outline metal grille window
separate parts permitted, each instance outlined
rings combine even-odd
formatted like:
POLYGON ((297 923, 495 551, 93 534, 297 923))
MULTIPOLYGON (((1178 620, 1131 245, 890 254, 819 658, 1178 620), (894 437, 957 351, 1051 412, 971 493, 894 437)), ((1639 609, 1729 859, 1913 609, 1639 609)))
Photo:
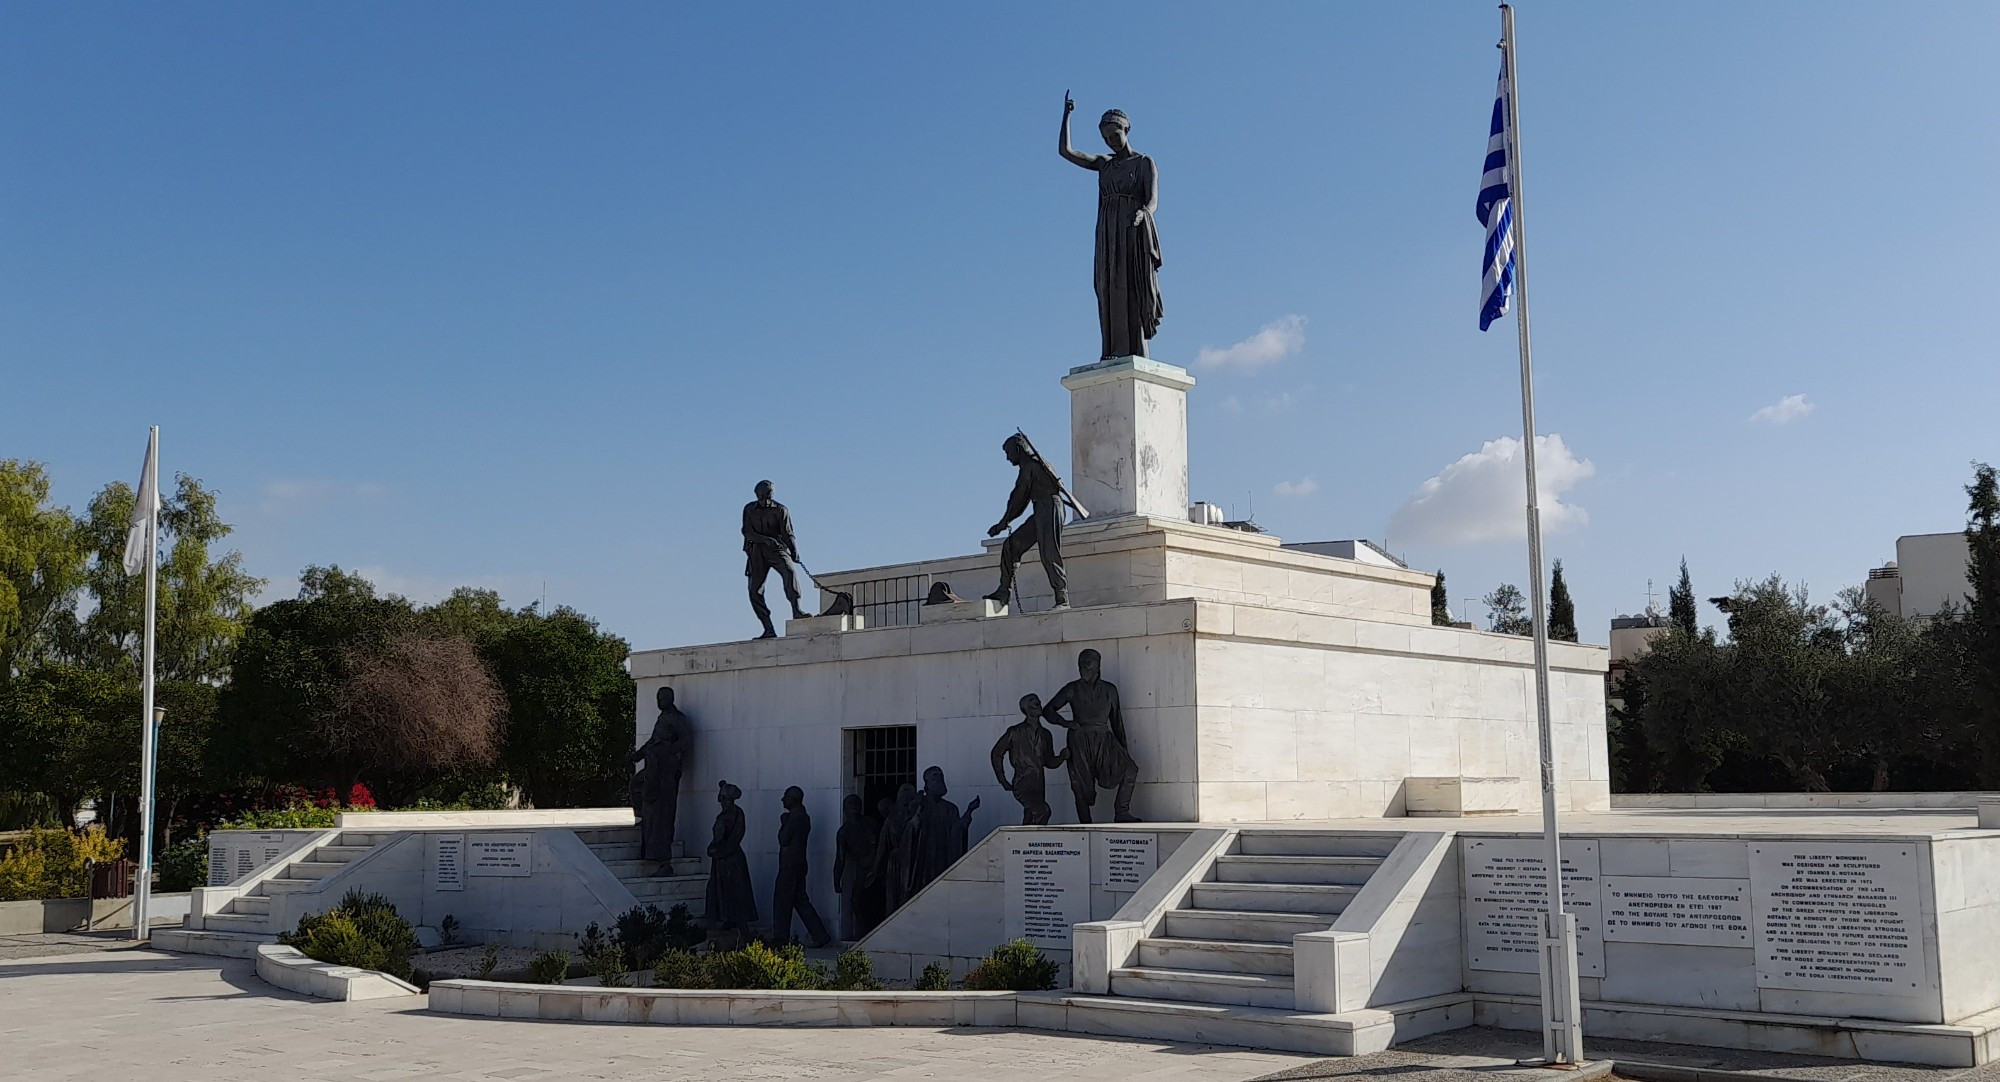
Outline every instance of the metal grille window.
POLYGON ((916 726, 886 726, 850 730, 851 792, 861 794, 868 814, 875 815, 882 799, 893 801, 900 785, 917 783, 916 726))

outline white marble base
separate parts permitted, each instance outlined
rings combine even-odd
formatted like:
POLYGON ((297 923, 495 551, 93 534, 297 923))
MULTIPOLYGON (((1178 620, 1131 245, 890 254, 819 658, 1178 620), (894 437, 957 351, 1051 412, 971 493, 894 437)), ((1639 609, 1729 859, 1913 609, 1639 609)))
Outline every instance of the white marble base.
POLYGON ((1982 799, 1978 806, 1978 826, 1982 828, 2000 828, 2000 799, 1982 799))
POLYGON ((994 618, 1008 615, 1009 609, 1006 603, 983 597, 974 600, 936 605, 924 605, 919 607, 919 623, 925 625, 994 618))
POLYGON ((1071 490, 1095 519, 1134 514, 1185 520, 1189 501, 1185 394, 1195 383, 1184 369, 1142 357, 1123 357, 1073 369, 1061 382, 1071 392, 1071 490))
POLYGON ((785 634, 789 637, 865 630, 865 617, 858 613, 838 615, 818 616, 803 619, 787 620, 785 634))

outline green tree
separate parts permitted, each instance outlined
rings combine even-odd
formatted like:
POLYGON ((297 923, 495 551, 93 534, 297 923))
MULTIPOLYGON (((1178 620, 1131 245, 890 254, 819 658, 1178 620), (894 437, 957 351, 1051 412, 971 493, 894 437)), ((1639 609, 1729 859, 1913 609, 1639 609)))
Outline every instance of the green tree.
POLYGON ((83 581, 85 554, 82 531, 67 510, 47 506, 51 485, 41 463, 0 459, 0 684, 4 684, 23 666, 47 655, 46 633, 57 616, 73 608, 76 593, 83 581))
POLYGON ((28 671, 0 688, 0 789, 44 793, 55 803, 63 822, 71 822, 84 800, 93 795, 135 792, 138 779, 140 697, 137 685, 122 677, 73 665, 47 665, 28 671))
MULTIPOLYGON (((162 500, 160 524, 163 548, 158 577, 156 640, 156 672, 159 679, 219 682, 227 676, 233 652, 251 614, 250 600, 266 583, 243 570, 241 553, 232 551, 211 559, 211 547, 233 530, 219 518, 215 497, 194 478, 180 475, 173 495, 162 500)), ((94 557, 85 576, 93 604, 88 616, 70 618, 67 653, 72 661, 136 678, 141 664, 144 618, 144 576, 126 573, 122 560, 136 493, 122 482, 113 482, 94 497, 83 525, 87 544, 94 557)))
POLYGON ((587 806, 618 798, 630 774, 625 760, 634 740, 635 684, 623 666, 630 650, 624 639, 599 631, 593 620, 565 607, 543 616, 532 609, 521 610, 493 644, 487 658, 508 696, 509 720, 503 760, 508 776, 521 784, 536 807, 587 806))
POLYGON ((1432 624, 1438 626, 1450 626, 1453 622, 1446 585, 1445 573, 1439 569, 1430 592, 1431 612, 1432 624))
POLYGON ((1974 724, 1982 754, 1985 788, 2000 788, 2000 484, 1993 466, 1975 462, 1973 483, 1967 486, 1968 514, 1965 532, 1968 551, 1967 639, 1969 678, 1974 724))
POLYGON ((1648 789, 1656 786, 1670 792, 1702 792, 1708 789, 1708 778, 1735 743, 1730 714, 1716 700, 1723 683, 1724 661, 1712 630, 1691 634, 1676 626, 1650 642, 1648 651, 1634 661, 1626 681, 1628 710, 1649 753, 1648 789), (1631 693, 1636 681, 1638 694, 1631 693))
POLYGON ((1578 638, 1574 605, 1564 578, 1562 563, 1559 558, 1553 563, 1548 614, 1549 637, 1554 640, 1576 643, 1578 638))
POLYGON ((209 759, 218 776, 237 781, 309 781, 317 785, 350 785, 366 765, 354 754, 335 753, 325 738, 324 724, 335 712, 343 686, 369 659, 418 628, 413 606, 399 596, 378 597, 371 582, 337 567, 313 566, 302 572, 299 596, 267 605, 255 611, 236 650, 230 681, 220 694, 209 759))
POLYGON ((1678 583, 1669 590, 1669 616, 1672 624, 1691 637, 1700 633, 1696 601, 1686 560, 1684 556, 1680 562, 1678 583))
POLYGON ((1499 633, 1525 636, 1534 634, 1532 619, 1526 615, 1527 601, 1522 592, 1513 584, 1503 584, 1482 599, 1490 611, 1489 631, 1499 633))

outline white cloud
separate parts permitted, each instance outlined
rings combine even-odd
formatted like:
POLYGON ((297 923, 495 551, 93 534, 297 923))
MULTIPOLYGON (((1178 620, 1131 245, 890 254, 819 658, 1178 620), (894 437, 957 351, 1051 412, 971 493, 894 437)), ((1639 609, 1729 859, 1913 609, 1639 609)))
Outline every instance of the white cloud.
POLYGON ((1226 348, 1204 346, 1199 350, 1195 363, 1197 367, 1212 369, 1232 368, 1251 371, 1268 366, 1301 349, 1305 341, 1305 317, 1295 314, 1285 316, 1264 326, 1251 336, 1226 348))
POLYGON ((1749 416, 1749 421, 1781 425, 1803 418, 1812 412, 1817 406, 1806 400, 1805 394, 1792 394, 1784 397, 1776 403, 1762 407, 1749 416))
MULTIPOLYGON (((1525 538, 1526 486, 1519 438, 1504 437, 1486 442, 1478 451, 1465 455, 1423 483, 1416 494, 1393 514, 1387 535, 1397 542, 1448 545, 1525 538)), ((1558 434, 1537 436, 1538 495, 1543 529, 1551 533, 1586 526, 1589 517, 1583 508, 1561 500, 1564 493, 1596 472, 1593 463, 1575 456, 1558 434)))
POLYGON ((1308 476, 1296 482, 1286 481, 1280 481, 1274 487, 1275 494, 1280 497, 1295 498, 1302 498, 1314 494, 1318 487, 1316 482, 1312 477, 1308 476))
POLYGON ((1225 414, 1232 417, 1242 416, 1244 410, 1243 404, 1237 396, 1231 395, 1221 400, 1220 406, 1225 414))

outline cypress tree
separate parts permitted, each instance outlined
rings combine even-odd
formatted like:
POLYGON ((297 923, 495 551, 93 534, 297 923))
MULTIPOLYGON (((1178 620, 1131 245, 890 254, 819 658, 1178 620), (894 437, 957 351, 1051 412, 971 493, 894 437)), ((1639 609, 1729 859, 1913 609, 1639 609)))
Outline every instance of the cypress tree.
POLYGON ((1439 570, 1430 594, 1431 606, 1431 617, 1434 625, 1447 626, 1453 623, 1446 586, 1445 572, 1439 570))
POLYGON ((1557 558, 1554 562, 1551 583, 1548 615, 1550 639, 1574 643, 1578 641, 1574 606, 1564 578, 1561 561, 1557 558))
POLYGON ((2000 785, 2000 483, 1992 466, 1976 462, 1974 482, 1965 489, 1969 497, 1966 536, 1968 553, 1967 579, 1972 591, 1967 595, 1969 628, 1969 679, 1977 736, 1984 753, 1984 783, 1989 789, 2000 785))
POLYGON ((1695 598, 1685 557, 1680 562, 1679 582, 1669 590, 1669 615, 1671 624, 1691 636, 1698 634, 1699 630, 1695 598))

